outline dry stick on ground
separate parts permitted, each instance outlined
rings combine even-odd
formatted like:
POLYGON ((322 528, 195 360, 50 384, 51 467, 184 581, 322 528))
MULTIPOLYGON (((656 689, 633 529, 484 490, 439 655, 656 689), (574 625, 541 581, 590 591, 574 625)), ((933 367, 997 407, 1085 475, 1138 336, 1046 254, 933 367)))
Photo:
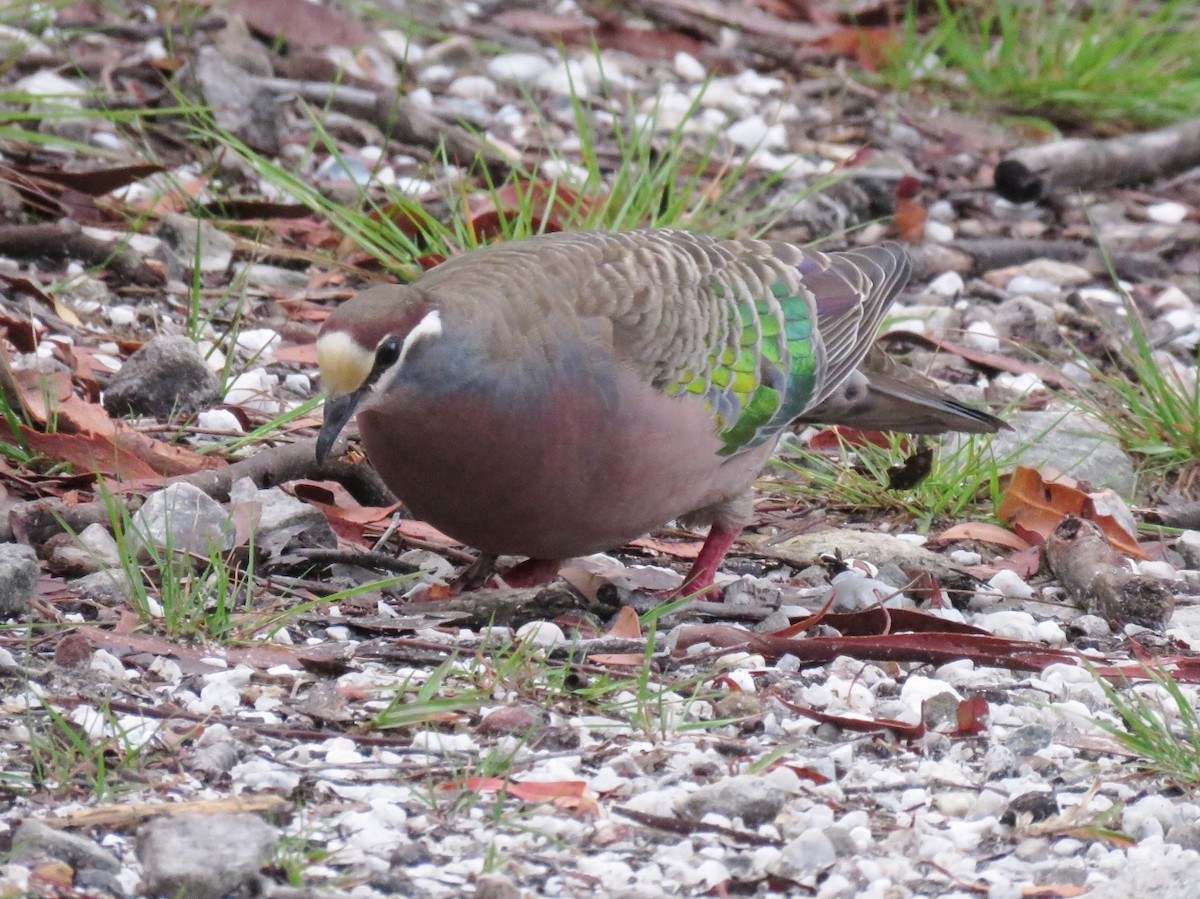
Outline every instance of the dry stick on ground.
POLYGON ((1172 175, 1200 164, 1200 119, 1194 119, 1169 128, 1110 139, 1068 139, 1016 150, 1004 158, 996 168, 994 176, 995 190, 1004 198, 1014 202, 1038 200, 1065 191, 1134 184, 1172 175))
POLYGON ((1088 613, 1100 616, 1119 628, 1129 623, 1158 630, 1162 629, 1174 611, 1174 596, 1163 581, 1130 572, 1125 558, 1111 547, 1098 526, 1092 522, 1073 516, 1066 516, 1045 541, 1045 554, 1048 566, 1077 606, 1088 613))
POLYGON ((0 226, 0 254, 22 257, 71 258, 79 259, 90 267, 102 267, 110 271, 123 282, 149 286, 161 286, 164 281, 163 276, 144 262, 139 255, 126 246, 101 240, 85 234, 77 223, 65 219, 57 223, 0 226))
MULTIPOLYGON (((314 438, 263 450, 248 458, 218 469, 209 469, 164 480, 162 486, 178 482, 190 483, 218 501, 227 501, 233 482, 249 477, 259 489, 304 478, 335 480, 346 485, 361 501, 371 505, 389 505, 395 500, 371 467, 330 460, 321 465, 316 462, 314 438)), ((114 495, 109 502, 100 500, 70 506, 54 496, 17 504, 10 510, 6 522, 0 522, 0 540, 6 537, 5 531, 9 529, 23 542, 35 547, 67 526, 76 533, 91 523, 110 523, 112 514, 109 503, 129 511, 135 511, 141 498, 114 495)))

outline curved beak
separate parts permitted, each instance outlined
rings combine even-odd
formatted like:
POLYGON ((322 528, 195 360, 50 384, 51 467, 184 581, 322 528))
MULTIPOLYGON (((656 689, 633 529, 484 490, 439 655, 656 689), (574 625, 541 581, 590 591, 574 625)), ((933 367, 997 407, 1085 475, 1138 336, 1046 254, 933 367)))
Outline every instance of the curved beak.
POLYGON ((324 406, 324 421, 316 443, 316 458, 318 463, 322 463, 334 445, 339 435, 354 413, 366 391, 361 390, 326 399, 324 406))

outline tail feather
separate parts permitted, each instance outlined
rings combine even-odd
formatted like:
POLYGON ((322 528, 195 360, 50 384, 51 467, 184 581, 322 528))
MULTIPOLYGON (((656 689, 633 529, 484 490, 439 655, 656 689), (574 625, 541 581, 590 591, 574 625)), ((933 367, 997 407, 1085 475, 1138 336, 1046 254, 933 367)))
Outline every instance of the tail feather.
POLYGON ((822 403, 806 412, 801 420, 814 423, 847 425, 865 430, 895 431, 916 434, 933 434, 949 431, 972 433, 992 433, 1010 427, 1005 422, 985 411, 965 404, 947 395, 931 381, 918 373, 896 363, 874 347, 860 366, 822 403))

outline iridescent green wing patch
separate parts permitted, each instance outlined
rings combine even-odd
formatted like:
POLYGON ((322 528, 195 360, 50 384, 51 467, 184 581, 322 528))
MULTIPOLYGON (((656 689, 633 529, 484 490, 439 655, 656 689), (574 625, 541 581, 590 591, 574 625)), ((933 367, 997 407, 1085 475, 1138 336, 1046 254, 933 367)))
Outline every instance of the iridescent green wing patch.
MULTIPOLYGON (((666 389, 673 394, 689 393, 705 397, 722 443, 721 455, 729 455, 768 441, 808 407, 816 385, 816 352, 813 340, 813 317, 810 299, 782 280, 773 283, 770 297, 738 298, 729 302, 725 344, 715 347, 698 371, 688 371, 666 389)), ((708 286, 717 297, 728 297, 728 288, 716 281, 708 286)))

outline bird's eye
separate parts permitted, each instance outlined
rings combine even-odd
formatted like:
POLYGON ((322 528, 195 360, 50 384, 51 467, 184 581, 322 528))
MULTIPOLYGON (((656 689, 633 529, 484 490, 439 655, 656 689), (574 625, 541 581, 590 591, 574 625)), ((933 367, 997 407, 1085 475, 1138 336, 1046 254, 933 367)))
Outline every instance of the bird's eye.
POLYGON ((378 372, 382 372, 388 369, 399 359, 401 347, 398 341, 394 338, 388 338, 378 346, 375 356, 374 368, 378 372))

